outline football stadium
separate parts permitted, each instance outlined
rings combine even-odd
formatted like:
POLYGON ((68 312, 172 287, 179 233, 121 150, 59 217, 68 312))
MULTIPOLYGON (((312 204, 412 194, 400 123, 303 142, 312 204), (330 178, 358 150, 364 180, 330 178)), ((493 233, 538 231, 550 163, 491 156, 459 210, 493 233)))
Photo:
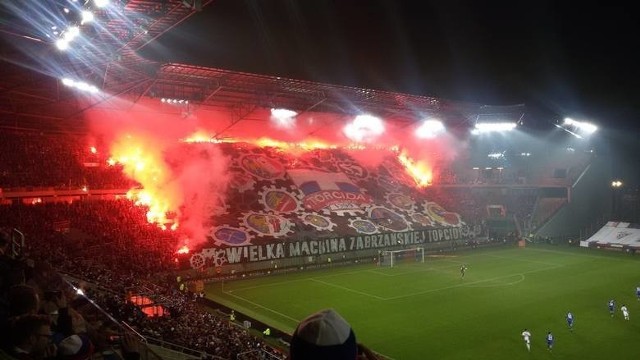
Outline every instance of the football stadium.
POLYGON ((542 127, 527 121, 528 106, 483 104, 178 63, 156 62, 138 51, 216 2, 209 0, 59 1, 2 4, 3 17, 16 26, 3 32, 0 89, 0 243, 2 250, 2 357, 9 359, 103 359, 108 360, 221 359, 570 359, 639 358, 640 306, 640 233, 637 198, 613 172, 614 155, 606 130, 579 119, 547 119, 542 127))

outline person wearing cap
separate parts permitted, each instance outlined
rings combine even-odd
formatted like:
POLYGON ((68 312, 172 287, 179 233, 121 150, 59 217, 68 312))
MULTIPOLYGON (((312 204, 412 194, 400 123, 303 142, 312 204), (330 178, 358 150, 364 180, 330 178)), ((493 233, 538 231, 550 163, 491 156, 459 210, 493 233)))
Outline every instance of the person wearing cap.
POLYGON ((323 360, 327 359, 336 360, 354 360, 358 359, 375 360, 379 358, 366 347, 356 342, 355 333, 345 319, 332 309, 324 309, 309 316, 302 320, 296 328, 293 334, 290 346, 290 356, 292 360, 323 360))
POLYGON ((64 360, 88 360, 93 354, 95 349, 93 344, 86 335, 78 335, 74 334, 63 339, 58 345, 58 357, 64 360))

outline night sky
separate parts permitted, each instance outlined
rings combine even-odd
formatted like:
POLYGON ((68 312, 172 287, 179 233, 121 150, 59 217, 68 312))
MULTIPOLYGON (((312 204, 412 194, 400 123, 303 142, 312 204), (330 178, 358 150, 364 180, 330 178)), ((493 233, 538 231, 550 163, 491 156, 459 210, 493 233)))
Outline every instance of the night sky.
MULTIPOLYGON (((640 185, 640 141, 636 140, 640 132, 640 40, 640 17, 630 2, 624 2, 519 1, 339 0, 214 0, 211 4, 148 45, 141 51, 141 55, 160 62, 175 62, 304 80, 397 92, 489 105, 526 104, 525 126, 537 128, 553 128, 553 124, 566 117, 592 122, 600 127, 597 137, 610 146, 620 177, 634 176, 640 185)), ((0 11, 2 35, 20 32, 20 28, 5 19, 7 12, 0 11)), ((7 4, 17 2, 0 2, 0 10, 7 4)), ((28 16, 23 22, 30 23, 35 19, 28 16)), ((15 41, 15 37, 7 36, 9 42, 15 41)))
POLYGON ((612 2, 586 3, 540 1, 499 3, 488 1, 416 1, 391 0, 217 0, 147 47, 143 55, 162 61, 177 62, 343 85, 392 91, 493 105, 526 104, 528 109, 526 120, 530 126, 549 124, 566 116, 590 121, 607 128, 640 130, 640 125, 636 120, 640 110, 638 85, 640 57, 637 37, 640 32, 640 18, 630 7, 616 5, 612 2))
POLYGON ((612 176, 623 179, 631 186, 640 186, 640 146, 637 137, 640 131, 640 49, 640 15, 629 5, 621 5, 614 2, 532 1, 494 2, 490 1, 320 0, 217 0, 147 47, 143 54, 158 61, 176 62, 343 85, 384 90, 492 105, 526 104, 527 110, 524 120, 527 126, 540 129, 550 128, 565 117, 591 122, 599 126, 597 142, 601 150, 612 156, 612 176))

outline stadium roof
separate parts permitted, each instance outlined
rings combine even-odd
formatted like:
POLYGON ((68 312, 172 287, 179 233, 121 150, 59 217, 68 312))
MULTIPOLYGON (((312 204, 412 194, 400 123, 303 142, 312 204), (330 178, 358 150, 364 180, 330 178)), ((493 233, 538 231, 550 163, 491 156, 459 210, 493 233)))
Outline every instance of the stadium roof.
POLYGON ((205 106, 235 108, 239 118, 258 107, 283 107, 302 112, 309 111, 348 114, 371 112, 388 120, 412 122, 428 116, 437 116, 451 127, 463 125, 473 120, 479 112, 481 105, 384 91, 327 84, 173 63, 162 64, 140 57, 136 52, 197 12, 200 8, 210 4, 213 0, 166 0, 162 1, 142 0, 112 1, 117 10, 110 11, 95 9, 95 15, 102 25, 83 28, 83 43, 71 51, 62 53, 55 48, 50 32, 53 27, 61 28, 64 21, 72 23, 73 19, 56 17, 50 14, 63 14, 61 7, 70 4, 65 1, 55 1, 47 11, 25 7, 19 11, 27 12, 31 19, 38 15, 46 25, 39 29, 26 21, 23 15, 10 6, 2 7, 3 15, 9 14, 12 21, 0 28, 6 43, 2 47, 4 61, 14 64, 2 67, 0 86, 0 113, 13 115, 3 118, 3 122, 11 121, 15 126, 37 126, 41 120, 79 120, 84 110, 117 96, 136 102, 142 97, 184 99, 197 106, 205 106), (102 91, 96 95, 79 95, 61 85, 60 79, 68 74, 94 84, 102 91))

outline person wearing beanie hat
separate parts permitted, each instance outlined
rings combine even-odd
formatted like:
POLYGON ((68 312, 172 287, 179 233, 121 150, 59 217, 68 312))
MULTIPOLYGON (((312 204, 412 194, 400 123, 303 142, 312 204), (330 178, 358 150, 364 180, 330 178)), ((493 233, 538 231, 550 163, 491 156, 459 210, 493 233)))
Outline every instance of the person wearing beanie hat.
POLYGON ((290 356, 292 360, 321 360, 325 359, 338 360, 355 360, 360 358, 373 360, 377 358, 370 350, 360 344, 357 344, 355 334, 348 322, 333 309, 324 309, 313 314, 307 317, 300 322, 293 334, 290 346, 290 356), (360 352, 361 357, 357 356, 360 352))
POLYGON ((83 335, 72 335, 63 339, 58 345, 58 354, 62 359, 69 360, 85 360, 90 358, 94 352, 94 345, 87 336, 83 335))

